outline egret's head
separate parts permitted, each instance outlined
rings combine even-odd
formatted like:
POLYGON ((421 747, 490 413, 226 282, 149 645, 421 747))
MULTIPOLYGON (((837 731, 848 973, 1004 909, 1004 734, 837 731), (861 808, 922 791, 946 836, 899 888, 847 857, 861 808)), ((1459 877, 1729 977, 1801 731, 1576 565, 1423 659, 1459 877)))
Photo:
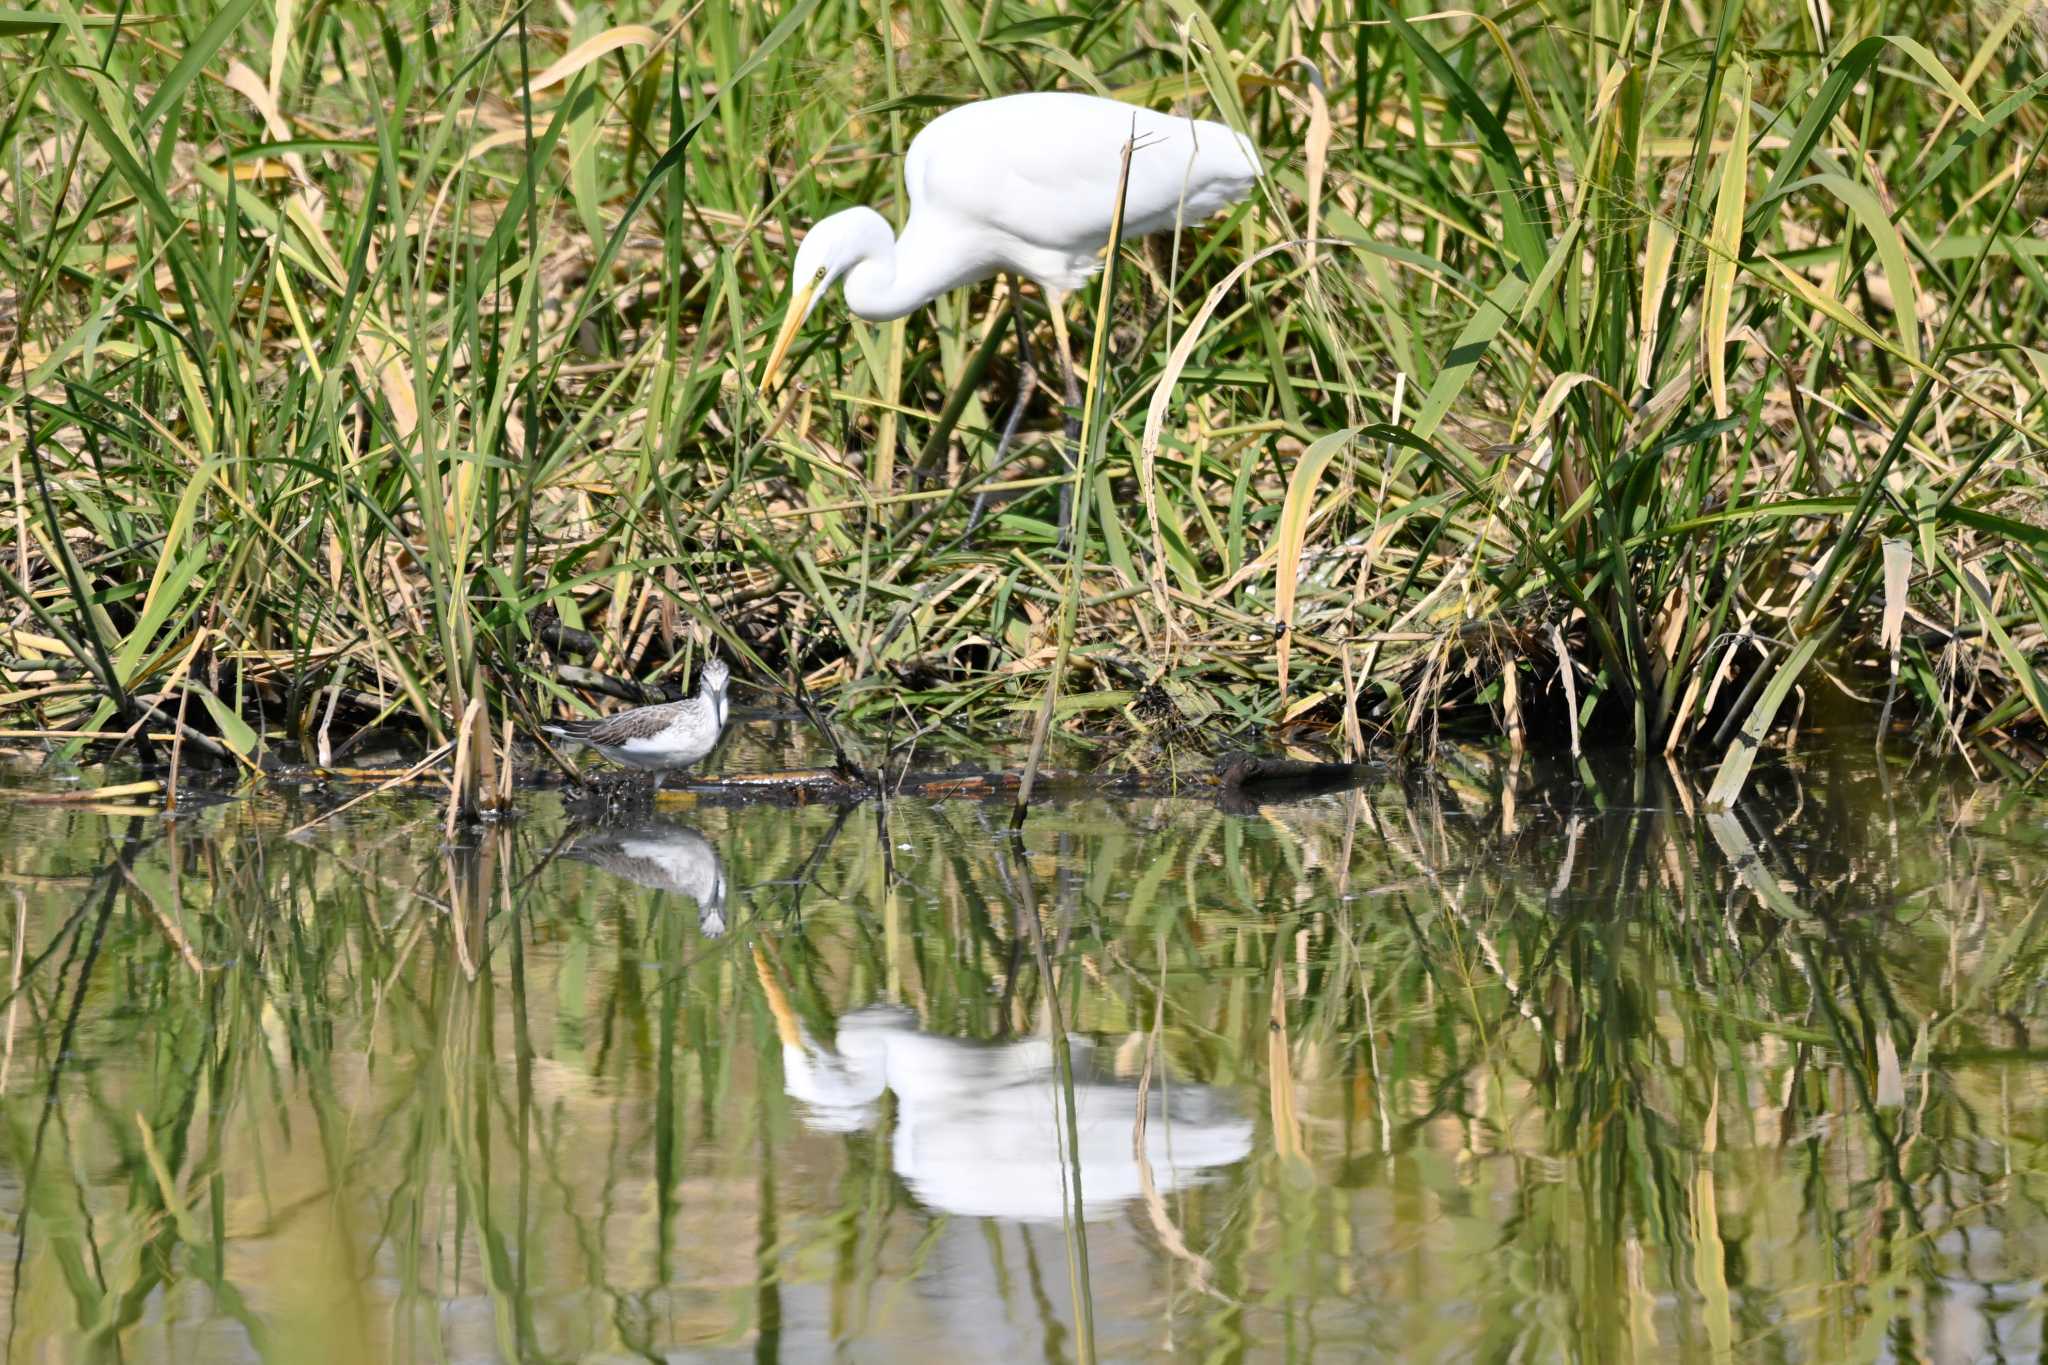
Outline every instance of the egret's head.
POLYGON ((846 272, 864 260, 893 251, 895 237, 886 219, 871 209, 858 206, 830 216, 816 223, 800 242, 791 275, 791 291, 788 307, 764 369, 760 386, 763 394, 771 389, 797 331, 831 287, 846 272))

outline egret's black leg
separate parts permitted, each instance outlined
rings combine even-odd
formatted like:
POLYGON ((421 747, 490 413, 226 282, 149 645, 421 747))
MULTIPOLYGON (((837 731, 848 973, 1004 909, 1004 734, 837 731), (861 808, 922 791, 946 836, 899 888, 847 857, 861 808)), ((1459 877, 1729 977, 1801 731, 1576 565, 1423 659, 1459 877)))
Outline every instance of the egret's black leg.
MULTIPOLYGON (((1037 382, 1037 372, 1028 339, 1028 330, 1021 299, 1012 278, 1012 318, 1014 322, 1019 364, 1017 388, 1012 406, 1005 420, 989 470, 989 476, 992 482, 1003 468, 1007 452, 1026 413, 1037 382)), ((968 535, 972 534, 984 515, 989 495, 985 490, 977 495, 971 509, 968 535)))
POLYGON ((991 467, 992 471, 1001 470, 1008 448, 1028 409, 1037 381, 1037 369, 1028 338, 1028 328, 1022 307, 1013 306, 1013 317, 1019 360, 1017 385, 1013 404, 1006 418, 991 467))

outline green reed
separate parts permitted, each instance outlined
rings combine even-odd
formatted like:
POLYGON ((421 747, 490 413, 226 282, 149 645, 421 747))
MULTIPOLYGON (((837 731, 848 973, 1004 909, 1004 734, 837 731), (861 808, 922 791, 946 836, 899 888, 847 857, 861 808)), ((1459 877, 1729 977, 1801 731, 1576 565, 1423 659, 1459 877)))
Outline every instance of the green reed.
POLYGON ((2047 718, 2041 444, 2043 32, 2037 6, 1842 5, 1825 33, 1798 7, 1579 4, 1439 21, 1417 6, 1148 5, 1059 11, 914 0, 880 21, 861 6, 636 4, 560 14, 498 4, 240 3, 21 13, 0 23, 0 260, 11 514, 0 518, 0 561, 12 596, 5 717, 24 729, 188 731, 242 754, 290 741, 315 759, 385 721, 448 741, 482 699, 471 745, 491 757, 500 723, 583 706, 547 622, 594 634, 598 670, 664 680, 717 639, 763 684, 801 670, 854 721, 1008 732, 1072 647, 1058 724, 1089 729, 1152 678, 1195 692, 1246 729, 1290 721, 1369 744, 1431 744, 1441 730, 1614 735, 1638 749, 1731 757, 1717 801, 1739 792, 1755 749, 1838 688, 1976 761, 2037 743, 2047 718), (899 153, 934 107, 963 98, 1062 85, 1224 116, 1256 137, 1272 172, 1251 203, 1217 223, 1121 251, 1113 315, 1073 319, 1102 354, 1071 630, 1054 539, 1060 413, 1043 397, 1011 467, 988 466, 1016 357, 988 287, 958 292, 902 323, 869 328, 827 303, 795 353, 799 387, 766 408, 751 392, 794 238, 818 216, 860 200, 900 217, 899 153), (1209 290, 1258 256, 1210 310, 1209 290))

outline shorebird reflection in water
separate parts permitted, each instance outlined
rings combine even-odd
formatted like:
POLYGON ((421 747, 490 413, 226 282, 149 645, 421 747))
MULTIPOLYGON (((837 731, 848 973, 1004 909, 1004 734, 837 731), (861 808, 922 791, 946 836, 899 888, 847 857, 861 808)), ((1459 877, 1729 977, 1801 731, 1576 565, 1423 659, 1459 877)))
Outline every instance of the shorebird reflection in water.
POLYGON ((716 747, 725 726, 729 709, 727 664, 715 657, 704 662, 697 695, 678 701, 633 708, 592 720, 570 720, 542 727, 549 733, 593 749, 611 761, 625 767, 654 772, 657 788, 665 771, 687 767, 704 759, 716 747))
POLYGON ((594 829, 578 837, 566 855, 615 876, 655 890, 688 897, 698 905, 700 934, 714 939, 724 933, 726 926, 727 883, 722 861, 714 845, 699 832, 682 824, 650 822, 626 827, 594 829))
POLYGON ((1084 1218, 1104 1219, 1151 1187, 1161 1194, 1200 1182, 1213 1170, 1245 1159, 1251 1151, 1252 1127, 1215 1088, 1197 1084, 1154 1085, 1149 1092, 1142 1164, 1132 1145, 1136 1082, 1095 1074, 1093 1040, 1069 1034, 1076 1078, 1073 1090, 1078 1148, 1064 1151, 1063 1097, 1055 1081, 1050 1038, 1034 1037, 1003 1043, 981 1043, 927 1034, 907 1008, 874 1005, 840 1017, 834 1046, 823 1046, 808 1032, 757 948, 755 962, 782 1040, 784 1088, 800 1105, 801 1119, 816 1132, 855 1132, 876 1122, 884 1090, 896 1094, 891 1164, 916 1198, 935 1212, 1033 1222, 1057 1221, 1069 1215, 1070 1169, 1077 1160, 1083 1174, 1084 1218))

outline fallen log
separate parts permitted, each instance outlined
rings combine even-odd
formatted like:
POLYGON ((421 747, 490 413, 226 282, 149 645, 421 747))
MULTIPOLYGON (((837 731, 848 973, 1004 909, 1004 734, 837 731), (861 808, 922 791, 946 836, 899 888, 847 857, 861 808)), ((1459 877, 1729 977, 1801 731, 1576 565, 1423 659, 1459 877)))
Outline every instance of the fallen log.
MULTIPOLYGON (((1131 773, 1107 775, 1066 770, 1042 770, 1037 781, 1048 795, 1092 794, 1134 796, 1182 795, 1192 790, 1215 790, 1226 804, 1241 809, 1328 794, 1361 786, 1373 771, 1364 765, 1267 758, 1238 752, 1212 770, 1159 774, 1131 773)), ((766 799, 787 794, 863 801, 881 795, 930 799, 968 799, 1016 793, 1022 782, 1022 772, 1007 770, 958 770, 914 772, 879 780, 864 772, 854 776, 836 767, 726 776, 685 781, 666 788, 705 796, 736 795, 766 799)))
MULTIPOLYGON (((751 799, 806 799, 818 797, 849 801, 865 801, 876 797, 934 799, 972 799, 1014 792, 1022 781, 1018 772, 971 769, 911 772, 883 780, 848 774, 837 767, 745 774, 682 781, 665 785, 663 789, 705 796, 738 796, 751 799)), ((1057 774, 1060 779, 1086 781, 1073 774, 1057 774)))
POLYGON ((585 690, 603 694, 638 705, 657 704, 681 699, 686 695, 681 687, 669 683, 643 682, 618 677, 598 671, 564 663, 557 665, 556 674, 562 681, 585 690))
MULTIPOLYGON (((1355 788, 1374 771, 1364 765, 1267 758, 1238 752, 1213 769, 1160 774, 1130 773, 1108 775, 1070 770, 1041 770, 1035 792, 1051 797, 1086 795, 1134 797, 1184 795, 1213 791, 1225 808, 1240 812, 1355 788)), ((660 792, 732 801, 857 803, 875 799, 975 800, 1016 794, 1023 779, 1019 770, 969 768, 914 771, 883 776, 862 768, 851 772, 838 766, 668 779, 660 792)), ((444 774, 430 764, 404 771, 333 768, 288 768, 272 775, 277 778, 332 782, 444 780, 444 774)), ((627 797, 653 791, 641 775, 599 770, 587 789, 627 797)))
POLYGON ((1262 806, 1288 803, 1357 788, 1365 783, 1371 772, 1365 765, 1267 758, 1237 752, 1226 759, 1218 768, 1218 805, 1234 814, 1255 814, 1262 806))

